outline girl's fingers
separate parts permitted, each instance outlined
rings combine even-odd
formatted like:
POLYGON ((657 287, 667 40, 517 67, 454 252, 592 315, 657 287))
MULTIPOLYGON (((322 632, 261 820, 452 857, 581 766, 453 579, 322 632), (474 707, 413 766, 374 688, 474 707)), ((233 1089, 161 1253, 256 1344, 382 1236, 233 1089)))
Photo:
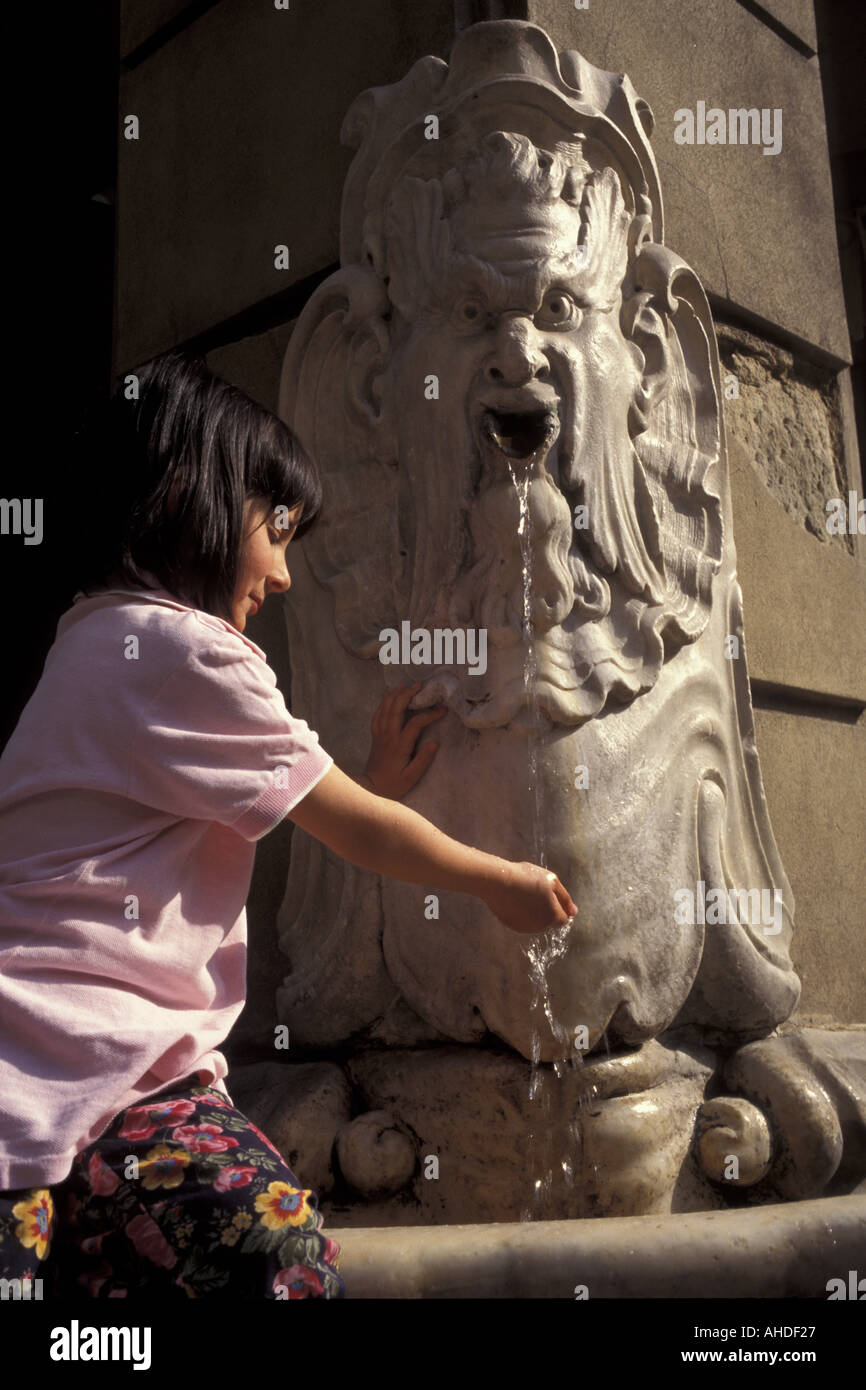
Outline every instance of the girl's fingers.
POLYGON ((400 735, 403 724, 403 714, 411 699, 421 687, 420 681, 412 685, 402 686, 398 688, 393 692, 391 705, 388 713, 389 721, 389 731, 394 739, 400 735))
POLYGON ((415 693, 421 689, 421 682, 414 683, 399 687, 395 693, 396 697, 395 704, 396 708, 402 713, 415 693))
POLYGON ((446 714, 448 709, 443 705, 432 709, 420 711, 404 723, 405 712, 415 694, 421 689, 421 681, 410 685, 402 685, 386 693, 372 716, 370 728, 373 736, 397 745, 403 754, 410 752, 423 728, 446 714))
POLYGON ((371 730, 378 735, 382 736, 388 733, 391 725, 394 706, 397 699, 403 693, 404 687, 397 687, 394 689, 386 692, 374 713, 371 725, 371 730))
POLYGON ((386 723, 390 706, 394 692, 389 691, 385 694, 374 712, 371 727, 373 732, 380 735, 385 732, 386 723))
POLYGON ((559 896, 554 885, 551 885, 553 892, 551 895, 551 908, 554 914, 550 927, 558 927, 564 925, 569 919, 569 914, 559 896))
POLYGON ((576 915, 578 911, 577 905, 573 901, 570 895, 557 877, 553 885, 556 898, 566 913, 567 917, 576 915))
POLYGON ((556 875, 551 870, 545 870, 546 875, 557 909, 563 913, 561 924, 576 914, 578 910, 571 897, 556 875))
POLYGON ((447 712, 444 706, 440 708, 421 712, 413 716, 404 726, 402 730, 402 738, 407 751, 413 746, 422 729, 431 723, 443 717, 447 712))
POLYGON ((411 786, 415 784, 434 758, 439 746, 436 742, 431 741, 424 744, 415 757, 408 762, 404 771, 404 776, 410 780, 409 785, 411 786))

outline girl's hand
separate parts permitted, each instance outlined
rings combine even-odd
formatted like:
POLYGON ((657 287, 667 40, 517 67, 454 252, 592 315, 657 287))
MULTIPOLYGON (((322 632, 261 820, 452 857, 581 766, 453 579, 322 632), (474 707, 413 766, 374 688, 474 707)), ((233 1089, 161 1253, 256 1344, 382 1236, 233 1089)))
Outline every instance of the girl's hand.
POLYGON ((417 754, 413 755, 420 732, 429 724, 441 718, 447 712, 444 706, 420 712, 403 724, 404 713, 411 699, 421 687, 419 683, 398 688, 386 694, 374 714, 371 723, 371 749, 366 766, 364 779, 370 790, 381 796, 399 800, 419 781, 435 757, 439 744, 433 740, 426 742, 417 754))
POLYGON ((578 908, 555 874, 536 865, 498 860, 498 866, 487 880, 479 896, 504 925, 519 933, 539 933, 564 924, 578 912, 578 908))

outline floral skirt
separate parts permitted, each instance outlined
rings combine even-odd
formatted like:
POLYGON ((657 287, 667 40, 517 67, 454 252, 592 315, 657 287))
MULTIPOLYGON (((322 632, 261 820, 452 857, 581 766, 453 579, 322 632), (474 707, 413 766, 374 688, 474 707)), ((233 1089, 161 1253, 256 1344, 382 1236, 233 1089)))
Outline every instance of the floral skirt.
POLYGON ((228 1297, 281 1299, 345 1297, 345 1284, 337 1272, 339 1245, 322 1234, 315 1192, 304 1189, 271 1142, 217 1089, 186 1084, 121 1112, 98 1140, 77 1155, 69 1177, 55 1187, 0 1193, 0 1278, 3 1297, 115 1298, 149 1296, 160 1300, 228 1297))

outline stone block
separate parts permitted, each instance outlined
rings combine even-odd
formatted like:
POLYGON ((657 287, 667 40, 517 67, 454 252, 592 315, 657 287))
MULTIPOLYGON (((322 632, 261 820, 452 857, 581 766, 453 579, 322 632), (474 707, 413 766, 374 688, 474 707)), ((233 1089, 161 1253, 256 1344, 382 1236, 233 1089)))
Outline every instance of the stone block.
POLYGON ((778 846, 790 879, 796 903, 791 955, 804 989, 794 1021, 801 1023, 866 1023, 866 960, 863 949, 863 864, 866 858, 866 715, 854 726, 826 716, 816 707, 811 715, 756 709, 756 737, 770 814, 778 846))
POLYGON ((640 0, 577 11, 557 0, 529 0, 529 19, 546 29, 557 48, 576 48, 596 66, 627 72, 639 95, 648 102, 656 118, 652 141, 664 191, 667 244, 691 264, 710 295, 770 322, 846 361, 851 359, 840 278, 821 82, 817 58, 807 59, 734 0, 707 0, 699 6, 681 4, 679 0, 656 0, 650 13, 640 0), (709 107, 782 109, 782 152, 766 157, 759 146, 679 145, 674 142, 675 111, 695 107, 700 100, 709 107))
POLYGON ((834 545, 851 555, 855 553, 854 536, 828 533, 826 500, 845 496, 857 469, 849 468, 843 439, 837 374, 795 357, 792 353, 742 330, 716 325, 724 377, 726 427, 730 438, 740 442, 752 464, 789 517, 822 543, 834 545))
MULTIPOLYGON (((861 538, 853 556, 842 546, 818 538, 789 516, 746 456, 746 451, 735 435, 728 440, 738 574, 743 591, 747 653, 750 677, 801 692, 810 692, 862 706, 866 701, 866 575, 861 538)), ((739 402, 726 402, 726 422, 739 402)))

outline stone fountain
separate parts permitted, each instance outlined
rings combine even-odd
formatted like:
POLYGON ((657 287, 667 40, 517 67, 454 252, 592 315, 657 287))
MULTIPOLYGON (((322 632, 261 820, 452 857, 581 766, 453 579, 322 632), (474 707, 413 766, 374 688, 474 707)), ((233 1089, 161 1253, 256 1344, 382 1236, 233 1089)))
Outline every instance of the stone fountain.
POLYGON ((414 707, 445 703, 436 760, 406 802, 454 837, 510 859, 545 859, 579 902, 579 916, 536 953, 474 900, 383 880, 353 868, 296 830, 278 932, 290 968, 278 992, 278 1011, 291 1036, 291 1085, 277 1062, 252 1070, 236 1091, 293 1151, 311 1155, 304 1173, 334 1227, 399 1227, 721 1212, 821 1197, 861 1203, 866 1167, 866 1061, 862 1034, 785 1028, 800 995, 789 953, 795 905, 769 820, 755 740, 731 512, 718 354, 710 310, 697 276, 664 242, 662 195, 650 141, 654 117, 626 76, 599 70, 528 22, 475 23, 457 38, 448 64, 425 56, 396 84, 362 92, 347 114, 342 139, 357 151, 343 191, 340 268, 315 290, 295 326, 284 364, 279 409, 319 463, 326 493, 324 517, 296 554, 288 621, 294 713, 309 720, 342 768, 361 771, 372 711, 386 690, 406 680, 423 682, 414 707))

